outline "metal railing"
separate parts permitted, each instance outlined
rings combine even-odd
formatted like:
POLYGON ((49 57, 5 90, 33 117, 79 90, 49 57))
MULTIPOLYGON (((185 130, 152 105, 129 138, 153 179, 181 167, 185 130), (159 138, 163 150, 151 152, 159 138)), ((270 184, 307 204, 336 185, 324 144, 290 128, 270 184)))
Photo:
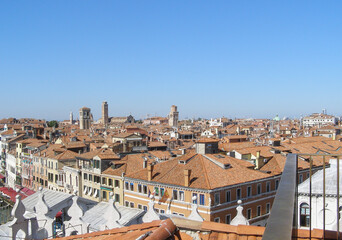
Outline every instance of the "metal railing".
POLYGON ((265 240, 271 240, 279 239, 284 240, 291 239, 294 235, 298 236, 297 229, 306 229, 309 233, 309 239, 311 239, 313 227, 322 229, 323 235, 323 239, 326 239, 326 232, 329 232, 329 240, 332 234, 336 236, 334 239, 341 239, 340 226, 342 208, 340 205, 340 198, 342 194, 340 194, 340 159, 342 155, 336 154, 288 154, 277 193, 275 197, 269 219, 262 239, 265 240), (305 161, 310 167, 298 168, 298 159, 305 161), (304 173, 307 173, 307 179, 302 182, 304 173), (313 225, 313 216, 315 220, 313 225), (326 162, 330 159, 330 163, 326 162), (313 184, 313 176, 315 181, 313 184), (314 215, 312 211, 316 211, 314 215), (332 223, 332 219, 336 221, 332 223), (327 223, 327 216, 329 220, 327 223))
POLYGON ((280 239, 284 240, 292 238, 292 232, 294 209, 295 198, 296 184, 297 156, 293 154, 289 154, 284 168, 279 186, 273 204, 270 216, 267 222, 267 226, 262 239, 265 240, 271 240, 280 239))

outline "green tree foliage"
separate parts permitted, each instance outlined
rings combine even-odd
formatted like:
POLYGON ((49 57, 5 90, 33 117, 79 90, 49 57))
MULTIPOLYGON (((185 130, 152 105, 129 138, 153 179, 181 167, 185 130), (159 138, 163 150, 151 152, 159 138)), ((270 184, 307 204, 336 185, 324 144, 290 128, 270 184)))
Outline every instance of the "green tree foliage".
POLYGON ((58 122, 55 120, 51 120, 53 121, 50 121, 47 123, 48 127, 56 127, 57 129, 58 125, 58 122))

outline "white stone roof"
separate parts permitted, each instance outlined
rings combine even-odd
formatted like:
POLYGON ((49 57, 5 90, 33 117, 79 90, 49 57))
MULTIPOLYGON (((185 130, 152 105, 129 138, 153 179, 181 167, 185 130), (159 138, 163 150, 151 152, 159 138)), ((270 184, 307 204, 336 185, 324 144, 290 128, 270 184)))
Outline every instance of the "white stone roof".
MULTIPOLYGON (((105 212, 108 207, 109 202, 100 202, 95 206, 91 209, 85 212, 84 217, 83 215, 82 220, 88 223, 90 223, 90 230, 93 231, 99 230, 101 226, 102 226, 106 223, 106 219, 104 217, 105 212)), ((117 208, 121 215, 121 219, 118 222, 122 225, 126 226, 132 224, 130 223, 136 221, 136 224, 138 220, 144 213, 144 211, 139 209, 130 208, 122 206, 116 205, 117 208)))
MULTIPOLYGON (((330 167, 326 167, 325 174, 325 187, 326 195, 336 195, 337 193, 337 160, 335 159, 331 159, 330 162, 330 167)), ((323 194, 323 169, 316 172, 316 173, 312 175, 312 194, 316 194, 320 195, 323 194)), ((308 177, 303 183, 299 184, 298 189, 298 193, 301 194, 309 194, 310 184, 310 180, 308 177)), ((339 182, 340 186, 341 186, 342 182, 342 160, 340 160, 339 167, 339 182)), ((342 188, 340 187, 339 191, 341 197, 342 193, 342 188)))

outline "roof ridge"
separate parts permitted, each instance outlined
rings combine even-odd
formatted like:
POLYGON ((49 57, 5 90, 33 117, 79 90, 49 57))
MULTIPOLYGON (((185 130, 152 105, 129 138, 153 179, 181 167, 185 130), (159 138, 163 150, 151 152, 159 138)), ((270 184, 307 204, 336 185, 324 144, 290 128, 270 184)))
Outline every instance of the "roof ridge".
POLYGON ((208 176, 206 168, 204 166, 203 156, 201 154, 200 156, 201 162, 205 178, 207 184, 209 188, 210 190, 211 188, 211 187, 208 176))

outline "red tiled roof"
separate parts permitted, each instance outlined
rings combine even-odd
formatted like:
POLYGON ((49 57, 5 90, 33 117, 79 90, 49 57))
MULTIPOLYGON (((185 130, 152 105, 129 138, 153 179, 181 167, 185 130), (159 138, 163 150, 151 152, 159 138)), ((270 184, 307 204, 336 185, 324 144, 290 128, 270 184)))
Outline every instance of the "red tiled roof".
MULTIPOLYGON (((144 235, 147 235, 142 239, 149 240, 164 240, 168 239, 183 240, 192 240, 194 235, 198 235, 200 239, 207 240, 213 239, 218 240, 227 240, 231 239, 238 240, 261 240, 266 228, 262 227, 249 225, 242 225, 234 226, 226 224, 206 221, 202 222, 193 221, 174 218, 174 219, 159 220, 148 223, 144 223, 130 226, 128 227, 116 228, 108 230, 89 233, 85 234, 59 238, 64 240, 79 239, 105 240, 114 239, 134 240, 144 235)), ((309 230, 300 229, 293 232, 292 236, 297 239, 300 240, 308 239, 311 235, 309 230)), ((313 229, 311 232, 312 239, 323 239, 323 230, 313 229)), ((336 232, 326 230, 325 233, 326 239, 337 239, 336 232)))

